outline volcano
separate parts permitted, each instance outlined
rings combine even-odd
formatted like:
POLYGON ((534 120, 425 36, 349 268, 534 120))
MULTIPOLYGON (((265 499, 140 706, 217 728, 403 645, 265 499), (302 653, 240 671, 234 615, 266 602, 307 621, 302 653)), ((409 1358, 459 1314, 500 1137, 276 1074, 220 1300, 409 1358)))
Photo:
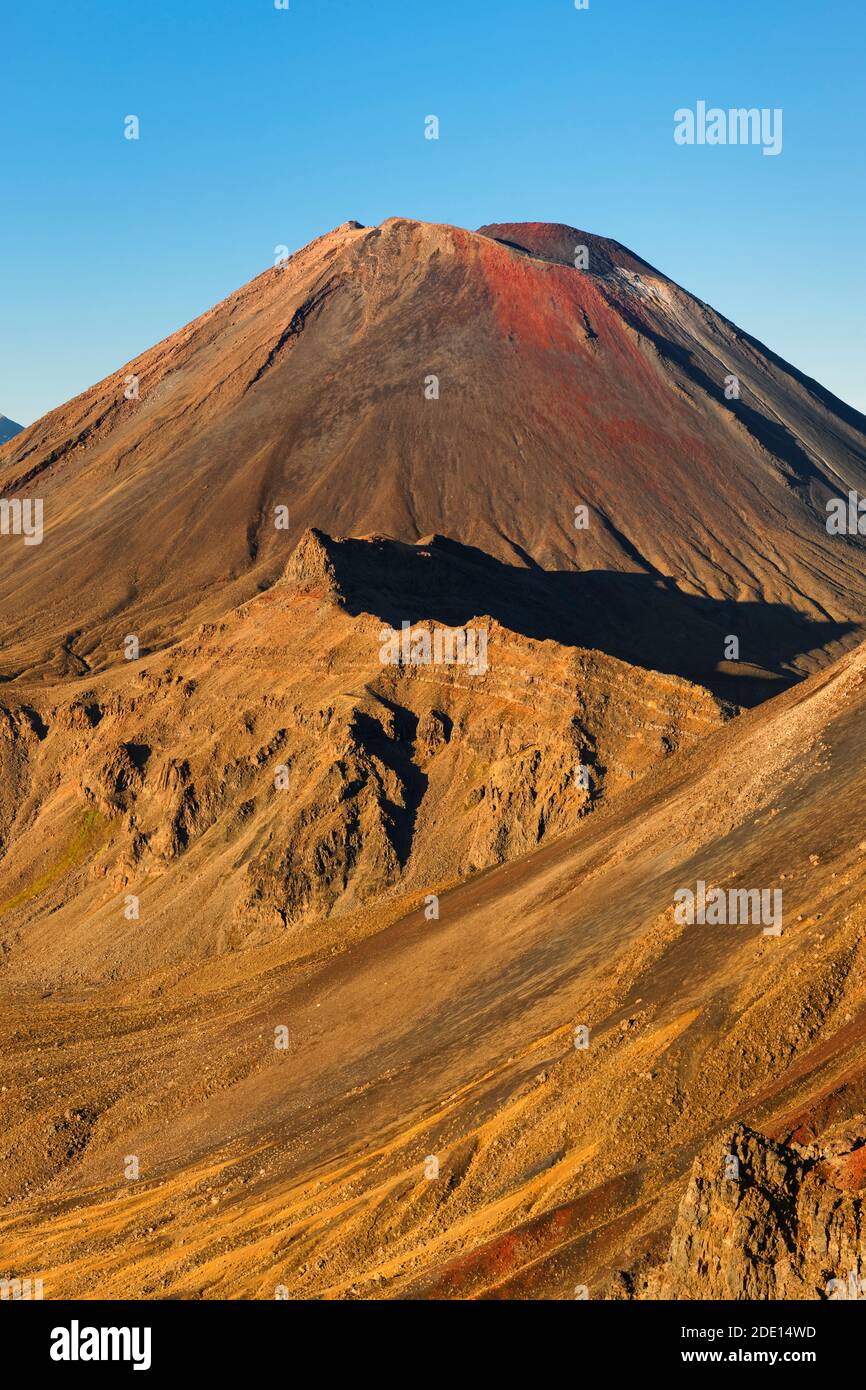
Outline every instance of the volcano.
POLYGON ((618 243, 564 226, 500 223, 475 232, 392 217, 376 228, 349 222, 266 271, 212 310, 7 443, 0 457, 0 495, 44 497, 46 543, 27 554, 11 543, 0 548, 1 673, 102 669, 121 659, 123 636, 133 632, 148 649, 164 645, 277 581, 299 536, 311 525, 338 537, 380 533, 408 543, 439 533, 513 566, 587 578, 575 602, 588 616, 610 610, 620 637, 615 654, 706 681, 725 659, 725 637, 738 636, 740 663, 760 680, 810 671, 862 633, 866 606, 863 537, 827 535, 828 499, 866 491, 866 420, 618 243), (670 645, 694 653, 691 666, 667 652, 670 645), (637 646, 621 640, 628 624, 640 630, 637 646))
POLYGON ((0 1267, 57 1297, 573 1299, 820 1297, 847 1281, 862 1235, 866 1105, 863 868, 866 589, 863 536, 827 528, 828 502, 866 493, 866 419, 617 242, 562 225, 497 223, 475 232, 392 217, 376 228, 349 221, 263 273, 199 319, 2 445, 0 473, 0 1267), (684 892, 775 903, 773 925, 676 912, 684 892), (40 536, 21 534, 22 505, 39 501, 40 536))

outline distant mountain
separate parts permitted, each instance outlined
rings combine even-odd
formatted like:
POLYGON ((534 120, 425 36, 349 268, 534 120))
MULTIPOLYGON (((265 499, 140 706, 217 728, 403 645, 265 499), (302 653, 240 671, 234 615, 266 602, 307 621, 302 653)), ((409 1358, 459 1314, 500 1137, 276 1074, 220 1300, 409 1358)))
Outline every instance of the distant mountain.
POLYGON ((11 439, 22 431, 24 427, 7 417, 0 415, 0 445, 11 439))

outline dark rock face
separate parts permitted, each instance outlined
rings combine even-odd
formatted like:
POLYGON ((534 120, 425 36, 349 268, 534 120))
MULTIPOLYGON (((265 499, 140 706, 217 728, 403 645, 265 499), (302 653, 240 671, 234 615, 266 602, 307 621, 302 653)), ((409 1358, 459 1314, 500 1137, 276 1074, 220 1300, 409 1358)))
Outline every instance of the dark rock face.
POLYGON ((741 1125, 706 1149, 696 1161, 675 1223, 666 1262, 648 1276, 638 1297, 662 1299, 808 1300, 866 1297, 866 1269, 863 1265, 866 1230, 866 1205, 860 1192, 849 1188, 860 1167, 855 1156, 863 1154, 866 1139, 852 1131, 842 1138, 807 1147, 778 1143, 741 1125))

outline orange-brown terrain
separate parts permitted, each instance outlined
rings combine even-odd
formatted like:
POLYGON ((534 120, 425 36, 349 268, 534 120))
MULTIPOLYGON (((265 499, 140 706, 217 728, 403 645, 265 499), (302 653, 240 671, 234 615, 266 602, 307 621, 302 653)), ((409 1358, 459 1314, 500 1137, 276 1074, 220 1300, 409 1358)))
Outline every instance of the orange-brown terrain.
POLYGON ((0 536, 0 1278, 42 1277, 46 1297, 309 1298, 820 1298, 858 1267, 866 1228, 866 829, 866 587, 863 538, 827 534, 825 501, 866 487, 866 420, 617 243, 556 225, 495 225, 475 233, 394 218, 373 229, 347 222, 1 447, 0 497, 44 500, 43 543, 0 536), (679 921, 675 893, 697 885, 782 891, 783 929, 679 921), (484 663, 382 660, 387 634, 405 623, 433 635, 484 634, 484 663))

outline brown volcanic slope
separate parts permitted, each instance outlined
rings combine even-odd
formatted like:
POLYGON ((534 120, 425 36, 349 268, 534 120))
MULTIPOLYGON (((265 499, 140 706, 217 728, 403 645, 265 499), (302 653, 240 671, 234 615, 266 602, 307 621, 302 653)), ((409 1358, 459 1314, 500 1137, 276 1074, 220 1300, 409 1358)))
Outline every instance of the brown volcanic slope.
MULTIPOLYGON (((43 938, 44 997, 4 984, 2 1126, 5 1199, 0 1231, 3 1271, 45 1277, 46 1295, 266 1297, 283 1286, 291 1297, 571 1297, 584 1284, 592 1297, 777 1294, 823 1297, 829 1278, 845 1279, 863 1230, 862 1189, 866 1099, 866 875, 860 814, 866 801, 866 646, 667 760, 561 839, 441 894, 439 920, 426 920, 419 900, 342 931, 319 928, 192 965, 149 970, 143 946, 137 977, 93 988, 49 981, 50 944, 43 938), (782 889, 784 932, 767 938, 758 926, 682 926, 673 921, 674 891, 702 879, 711 885, 782 889), (741 1160, 740 1187, 720 1179, 725 1152, 741 1160), (573 1047, 575 1024, 591 1028, 588 1050, 573 1047), (137 1182, 123 1177, 131 1154, 142 1164, 137 1182), (275 1030, 285 1027, 289 1050, 275 1048, 275 1030)), ((138 923, 114 922, 118 958, 153 930, 149 913, 138 923)))
POLYGON ((826 536, 823 500, 852 486, 866 491, 864 421, 617 244, 557 226, 499 226, 473 233, 393 219, 379 228, 340 227, 2 449, 0 491, 45 498, 45 543, 0 539, 0 1211, 0 1273, 46 1278, 46 1294, 261 1295, 566 1297, 582 1282, 597 1296, 679 1296, 704 1269, 703 1296, 754 1289, 763 1250, 780 1254, 765 1290, 816 1296, 859 1237, 865 1035, 861 879, 865 647, 738 721, 721 694, 748 704, 854 641, 866 611, 861 542, 826 536), (785 934, 676 926, 671 895, 696 880, 785 888, 785 934), (383 665, 383 631, 402 622, 486 630, 489 667, 383 665), (717 1176, 719 1143, 743 1158, 743 1203, 717 1176), (741 1268, 719 1275, 719 1253, 745 1228, 755 1237, 741 1268), (832 1250, 805 1233, 810 1210, 836 1211, 832 1250), (743 663, 722 662, 725 634, 741 636, 743 663), (736 371, 743 400, 725 402, 721 383, 736 371), (576 1022, 592 1027, 589 1051, 571 1046, 576 1022), (125 635, 141 638, 141 659, 123 660, 125 635), (570 264, 580 243, 591 251, 588 273, 570 264), (590 507, 589 530, 573 529, 576 504, 590 507), (440 400, 423 398, 427 374, 440 377, 440 400), (778 1252, 801 1225, 796 1261, 778 1252), (129 1154, 142 1163, 138 1182, 123 1177, 129 1154))
POLYGON ((729 631, 742 636, 742 660, 766 671, 812 668, 866 613, 862 539, 828 538, 823 503, 850 486, 866 492, 866 421, 619 244, 565 227, 511 224, 470 231, 394 218, 369 229, 349 222, 265 273, 191 324, 23 432, 0 450, 0 493, 44 497, 47 535, 40 547, 7 537, 0 547, 0 675, 53 678, 117 664, 125 634, 136 633, 147 648, 166 644, 273 583, 308 525, 342 536, 384 532, 411 543, 434 531, 480 548, 499 560, 587 578, 575 601, 584 609, 613 607, 621 627, 639 628, 655 659, 619 646, 615 654, 692 678, 710 679, 729 631), (685 667, 668 651, 672 615, 694 657, 685 667), (712 649, 689 632, 715 609, 712 649), (723 382, 731 372, 741 380, 741 400, 726 401, 723 382), (274 529, 274 507, 289 507, 291 530, 274 529), (589 507, 589 530, 574 530, 574 507, 589 507), (574 250, 589 246, 589 270, 574 269, 574 250), (440 378, 440 399, 424 399, 429 374, 440 378), (139 378, 138 399, 123 396, 130 376, 139 378), (773 624, 764 622, 766 604, 778 606, 773 624))
POLYGON ((627 665, 599 652, 530 637, 471 608, 471 576, 487 575, 491 595, 500 565, 439 537, 413 547, 379 539, 337 542, 313 532, 304 537, 279 584, 165 651, 83 679, 7 686, 0 707, 0 936, 4 979, 54 985, 131 975, 246 946, 396 894, 422 897, 472 872, 501 863, 574 826, 580 816, 669 756, 720 726, 733 712, 697 685, 627 665), (487 670, 474 673, 465 665, 395 666, 380 661, 382 621, 372 615, 394 603, 412 619, 472 623, 488 632, 487 670), (134 926, 124 920, 127 893, 140 898, 140 917, 134 926), (463 615, 457 619, 442 606, 455 583, 463 615), (587 789, 575 777, 580 764, 587 768, 587 789), (274 786, 281 768, 287 786, 274 786))

